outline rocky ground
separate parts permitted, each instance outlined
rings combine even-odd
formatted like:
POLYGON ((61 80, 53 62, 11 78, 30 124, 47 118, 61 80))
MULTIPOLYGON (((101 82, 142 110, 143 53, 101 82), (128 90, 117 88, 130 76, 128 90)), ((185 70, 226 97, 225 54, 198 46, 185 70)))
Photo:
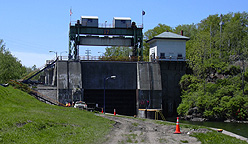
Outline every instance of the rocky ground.
POLYGON ((183 143, 200 144, 201 142, 199 141, 194 137, 189 136, 189 133, 196 132, 206 132, 209 130, 205 129, 198 129, 197 131, 191 130, 187 128, 181 128, 181 134, 174 134, 176 126, 177 125, 169 125, 157 124, 154 120, 140 119, 136 118, 114 117, 115 116, 100 115, 111 120, 115 121, 114 127, 110 133, 107 137, 107 141, 104 143, 108 144, 112 144, 133 143, 145 143, 158 144, 163 143, 178 144, 183 143))

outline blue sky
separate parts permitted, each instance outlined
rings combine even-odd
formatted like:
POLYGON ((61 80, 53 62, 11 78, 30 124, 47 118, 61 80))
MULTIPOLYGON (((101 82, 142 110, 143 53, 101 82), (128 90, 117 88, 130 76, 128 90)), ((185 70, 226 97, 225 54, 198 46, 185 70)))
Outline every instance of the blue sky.
MULTIPOLYGON (((54 53, 49 53, 50 50, 58 52, 58 56, 62 51, 68 51, 68 37, 70 17, 70 7, 73 13, 71 17, 72 21, 76 21, 81 16, 99 16, 99 23, 104 23, 106 20, 108 24, 111 24, 113 17, 129 17, 138 24, 142 24, 142 17, 141 13, 143 9, 146 13, 144 17, 144 32, 155 27, 160 23, 175 27, 181 24, 186 24, 199 23, 202 19, 206 18, 210 15, 217 14, 225 14, 231 12, 242 12, 247 10, 248 0, 210 0, 206 1, 198 0, 126 0, 124 1, 112 0, 40 0, 2 0, 0 6, 0 39, 3 39, 8 49, 21 61, 23 65, 30 67, 35 64, 38 68, 44 64, 46 59, 51 59, 55 56, 54 53)), ((85 50, 87 49, 91 50, 92 56, 97 56, 101 52, 105 52, 105 47, 96 47, 84 46, 80 48, 80 55, 85 55, 85 50)), ((62 55, 67 55, 66 53, 62 53, 62 55)))

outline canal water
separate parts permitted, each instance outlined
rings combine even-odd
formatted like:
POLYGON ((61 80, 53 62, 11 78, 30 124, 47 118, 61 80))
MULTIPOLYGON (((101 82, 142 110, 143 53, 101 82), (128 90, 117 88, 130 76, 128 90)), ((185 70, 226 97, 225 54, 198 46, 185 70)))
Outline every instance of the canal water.
MULTIPOLYGON (((223 122, 208 122, 210 121, 204 122, 195 122, 183 120, 179 120, 179 123, 183 123, 195 125, 198 125, 210 127, 223 129, 228 131, 242 136, 248 138, 248 123, 239 123, 223 122)), ((169 118, 168 121, 175 122, 176 122, 176 118, 169 118)))

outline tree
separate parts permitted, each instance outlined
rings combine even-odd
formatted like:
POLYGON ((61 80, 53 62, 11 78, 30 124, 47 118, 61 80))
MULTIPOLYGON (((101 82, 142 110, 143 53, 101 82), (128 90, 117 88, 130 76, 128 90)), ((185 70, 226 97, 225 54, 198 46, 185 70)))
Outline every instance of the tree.
POLYGON ((173 32, 177 34, 181 34, 182 29, 183 31, 183 35, 189 37, 191 38, 189 39, 193 39, 196 34, 197 30, 196 26, 197 27, 194 23, 192 24, 187 24, 179 25, 173 29, 173 32))
POLYGON ((160 24, 159 22, 158 26, 157 26, 152 29, 150 29, 144 33, 144 40, 143 47, 144 51, 143 52, 144 60, 147 61, 149 60, 149 48, 150 48, 148 43, 144 42, 166 31, 172 32, 173 31, 172 27, 168 26, 164 24, 160 24))
MULTIPOLYGON (((157 26, 152 29, 150 29, 144 33, 144 41, 146 41, 153 38, 153 37, 158 35, 162 33, 168 31, 166 32, 171 32, 179 34, 181 34, 182 29, 184 31, 184 35, 188 37, 193 38, 196 34, 197 29, 195 24, 190 24, 180 25, 173 29, 173 28, 164 24, 158 24, 157 26)), ((149 48, 150 48, 148 43, 144 43, 144 53, 143 53, 145 61, 148 61, 149 59, 149 48)))
POLYGON ((105 48, 106 52, 105 50, 104 56, 103 56, 99 59, 106 61, 130 61, 129 55, 131 54, 132 49, 129 47, 115 46, 111 46, 113 47, 109 47, 105 48))
MULTIPOLYGON (((180 82, 182 88, 182 102, 178 108, 178 113, 181 115, 187 115, 190 109, 197 107, 201 116, 210 119, 217 119, 221 120, 226 119, 247 119, 248 115, 248 98, 247 73, 244 74, 244 81, 242 81, 242 73, 245 69, 239 64, 241 59, 244 64, 248 53, 248 14, 244 12, 242 13, 229 13, 222 16, 222 21, 224 24, 220 27, 220 15, 211 15, 196 25, 195 32, 190 35, 190 39, 186 44, 186 53, 189 67, 193 70, 193 75, 187 75, 182 78, 180 82), (197 79, 197 82, 192 80, 197 79)), ((179 25, 178 29, 183 27, 179 25)), ((180 30, 175 29, 178 33, 180 30)))
POLYGON ((104 56, 108 57, 111 56, 119 56, 128 57, 130 52, 131 52, 131 48, 127 47, 117 46, 113 46, 105 48, 105 51, 104 56))
POLYGON ((21 63, 17 58, 12 55, 8 49, 6 49, 5 44, 4 45, 3 40, 0 40, 0 83, 6 83, 10 80, 13 79, 17 79, 21 78, 26 71, 25 67, 23 67, 21 63))

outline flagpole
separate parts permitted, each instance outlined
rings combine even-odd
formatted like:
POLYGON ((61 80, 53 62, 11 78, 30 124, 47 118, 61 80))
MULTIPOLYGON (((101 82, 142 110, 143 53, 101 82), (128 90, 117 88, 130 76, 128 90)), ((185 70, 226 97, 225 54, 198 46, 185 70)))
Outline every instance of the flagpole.
POLYGON ((71 23, 71 18, 72 12, 72 8, 70 8, 70 25, 71 23))
POLYGON ((143 27, 143 8, 142 10, 142 29, 143 27))
POLYGON ((143 17, 145 14, 145 12, 142 8, 142 28, 144 28, 143 21, 143 17))

